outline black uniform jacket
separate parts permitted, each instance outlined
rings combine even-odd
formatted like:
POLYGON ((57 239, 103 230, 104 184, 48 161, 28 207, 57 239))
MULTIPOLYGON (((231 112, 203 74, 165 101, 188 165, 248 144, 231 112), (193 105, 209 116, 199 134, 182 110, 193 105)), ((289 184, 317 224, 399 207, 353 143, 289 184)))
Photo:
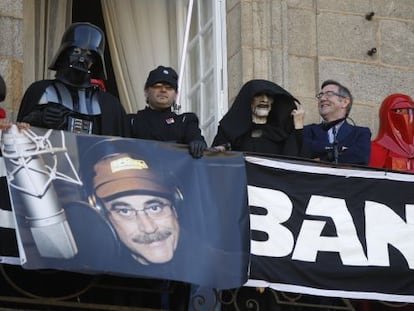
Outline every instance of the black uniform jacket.
POLYGON ((161 111, 151 109, 149 106, 144 109, 139 111, 135 114, 130 114, 131 130, 131 137, 141 139, 161 141, 171 142, 183 144, 187 144, 195 140, 200 140, 204 141, 204 139, 199 128, 199 122, 197 116, 193 113, 189 113, 177 114, 169 109, 161 111))

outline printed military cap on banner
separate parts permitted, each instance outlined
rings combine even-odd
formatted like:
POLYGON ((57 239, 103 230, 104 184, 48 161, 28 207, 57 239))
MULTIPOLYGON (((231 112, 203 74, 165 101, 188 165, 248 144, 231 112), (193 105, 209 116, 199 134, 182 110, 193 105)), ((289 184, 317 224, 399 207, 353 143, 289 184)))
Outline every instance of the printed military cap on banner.
POLYGON ((145 159, 134 158, 127 154, 116 154, 118 155, 106 158, 98 162, 94 168, 96 174, 93 181, 95 190, 97 196, 103 198, 131 191, 155 193, 169 197, 173 195, 173 189, 167 186, 165 182, 158 176, 156 172, 145 159))
POLYGON ((176 92, 178 89, 178 75, 174 69, 170 67, 158 66, 157 68, 151 71, 150 72, 148 76, 147 80, 145 84, 145 88, 147 88, 157 83, 163 82, 168 84, 172 86, 176 92))

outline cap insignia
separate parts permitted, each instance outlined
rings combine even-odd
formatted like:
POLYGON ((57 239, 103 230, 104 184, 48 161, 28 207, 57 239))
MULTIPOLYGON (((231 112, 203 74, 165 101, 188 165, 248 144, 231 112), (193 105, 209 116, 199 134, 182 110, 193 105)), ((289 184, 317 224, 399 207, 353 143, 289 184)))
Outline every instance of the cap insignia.
POLYGON ((111 161, 111 169, 112 173, 113 173, 124 170, 130 170, 135 169, 137 170, 148 169, 148 166, 144 160, 138 160, 127 157, 122 157, 124 158, 117 159, 113 161, 111 161))

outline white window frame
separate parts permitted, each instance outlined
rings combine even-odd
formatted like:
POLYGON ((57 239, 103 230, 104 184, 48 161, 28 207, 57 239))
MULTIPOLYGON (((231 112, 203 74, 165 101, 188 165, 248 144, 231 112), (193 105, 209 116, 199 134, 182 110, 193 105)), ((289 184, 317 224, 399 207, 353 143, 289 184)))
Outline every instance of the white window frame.
MULTIPOLYGON (((179 99, 179 103, 181 107, 180 113, 185 112, 193 112, 198 115, 200 122, 200 127, 208 145, 210 145, 216 133, 219 121, 228 109, 227 56, 226 27, 226 15, 225 0, 194 0, 193 13, 193 18, 201 14, 195 14, 194 10, 200 9, 196 2, 207 1, 212 1, 212 16, 207 28, 202 28, 197 34, 192 41, 188 42, 185 58, 184 73, 182 77, 179 99), (213 58, 213 65, 208 72, 204 72, 203 53, 200 37, 204 32, 212 30, 213 58), (201 78, 194 84, 192 90, 189 78, 189 71, 191 66, 198 66, 201 73, 201 78), (212 69, 213 88, 214 90, 212 94, 206 94, 205 85, 205 78, 212 69), (189 53, 196 43, 198 46, 198 64, 191 64, 189 53), (199 103, 192 102, 191 97, 195 92, 200 92, 199 103)), ((187 20, 181 16, 187 16, 189 0, 178 0, 177 4, 177 20, 187 20)), ((181 40, 179 46, 184 46, 184 41, 185 25, 177 25, 178 33, 181 40)), ((182 55, 181 51, 178 55, 182 55)), ((182 60, 179 60, 180 65, 182 60)))

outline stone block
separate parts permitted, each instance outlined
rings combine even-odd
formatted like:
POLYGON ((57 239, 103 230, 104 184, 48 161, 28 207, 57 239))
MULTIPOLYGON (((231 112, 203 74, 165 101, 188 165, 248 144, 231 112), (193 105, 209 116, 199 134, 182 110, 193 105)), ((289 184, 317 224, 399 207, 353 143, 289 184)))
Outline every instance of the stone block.
MULTIPOLYGON (((406 67, 414 67, 414 23, 410 23, 401 21, 382 21, 380 30, 381 32, 381 45, 380 52, 381 62, 388 65, 394 65, 406 67)), ((414 5, 413 7, 413 15, 414 13, 414 5)))
POLYGON ((241 1, 242 0, 226 0, 226 8, 227 12, 228 12, 234 8, 235 6, 239 6, 241 1))
POLYGON ((271 11, 271 32, 270 37, 271 35, 270 42, 271 48, 274 48, 281 47, 283 41, 282 38, 282 11, 281 4, 279 0, 275 1, 273 1, 270 9, 271 11))
POLYGON ((254 40, 253 39, 254 34, 253 31, 253 13, 252 4, 249 2, 242 2, 241 5, 240 17, 241 19, 240 23, 241 33, 241 45, 244 46, 253 47, 254 40))
POLYGON ((316 30, 315 16, 314 12, 306 9, 288 9, 288 49, 290 54, 298 55, 307 56, 311 57, 316 55, 316 30))
POLYGON ((327 56, 339 58, 368 61, 373 61, 372 57, 367 55, 367 51, 374 47, 378 47, 377 35, 378 29, 378 21, 367 21, 364 17, 351 15, 345 15, 334 13, 322 13, 317 16, 318 40, 318 52, 319 56, 327 56))
POLYGON ((239 69, 242 74, 242 78, 243 82, 254 78, 254 56, 253 49, 249 47, 243 47, 242 50, 242 65, 240 69, 239 69))
POLYGON ((314 96, 312 97, 297 97, 297 99, 301 102, 302 106, 305 111, 305 124, 320 123, 322 119, 321 118, 319 114, 317 103, 315 98, 314 96))
POLYGON ((229 59, 228 60, 228 73, 227 71, 228 77, 228 98, 229 106, 230 106, 238 92, 241 86, 243 80, 242 75, 242 51, 240 50, 239 52, 234 55, 229 59))
POLYGON ((271 81, 272 81, 280 85, 283 83, 284 79, 283 55, 283 51, 280 47, 278 48, 273 48, 271 51, 271 59, 272 57, 270 68, 271 66, 271 73, 270 77, 271 81))
MULTIPOLYGON (((312 0, 287 0, 287 4, 290 8, 292 7, 296 8, 300 8, 313 9, 314 7, 314 1, 312 0)), ((280 2, 280 0, 276 0, 279 2, 280 2)))
POLYGON ((22 62, 14 60, 10 58, 1 58, 0 63, 0 73, 5 81, 6 85, 6 97, 4 101, 0 105, 0 106, 6 110, 8 118, 14 121, 20 104, 23 92, 23 66, 22 62))
POLYGON ((358 102, 354 102, 349 116, 351 120, 350 123, 354 122, 356 126, 362 126, 369 127, 371 130, 373 136, 376 135, 376 131, 375 126, 377 126, 376 122, 374 121, 379 118, 377 117, 376 116, 377 112, 377 108, 372 106, 372 105, 361 104, 358 102))
POLYGON ((240 3, 231 9, 227 14, 226 24, 227 42, 227 53, 229 58, 231 57, 239 51, 240 51, 242 41, 241 36, 241 8, 240 3))
POLYGON ((14 57, 19 59, 23 59, 23 23, 21 19, 16 19, 16 18, 0 16, 0 42, 3 42, 0 45, 0 55, 5 56, 14 57))
POLYGON ((320 60, 319 67, 320 82, 326 79, 333 79, 337 80, 348 87, 355 98, 356 101, 380 104, 385 97, 393 93, 397 93, 412 94, 412 87, 414 84, 414 71, 405 71, 398 68, 394 68, 382 67, 371 64, 345 62, 336 60, 320 60))
POLYGON ((271 32, 272 24, 271 7, 270 2, 266 1, 262 1, 258 2, 252 2, 252 46, 255 48, 268 49, 271 45, 271 32))
POLYGON ((0 2, 0 16, 5 16, 17 18, 23 18, 23 0, 3 0, 1 1, 0 2))
POLYGON ((315 77, 314 73, 316 67, 314 58, 299 57, 295 56, 289 56, 289 90, 294 96, 309 97, 314 97, 316 93, 315 88, 319 87, 315 83, 315 77))
POLYGON ((375 14, 374 19, 378 16, 412 20, 413 20, 414 16, 413 17, 414 7, 414 2, 411 0, 372 0, 372 10, 375 14))
POLYGON ((352 0, 317 0, 317 10, 326 10, 338 12, 345 12, 360 13, 364 14, 371 11, 370 1, 352 0))
POLYGON ((10 103, 12 111, 16 113, 13 114, 13 121, 17 116, 17 112, 20 106, 21 101, 23 94, 23 62, 14 60, 10 61, 10 78, 12 82, 10 86, 10 90, 9 94, 10 98, 10 103))
POLYGON ((270 50, 256 49, 252 49, 253 55, 253 63, 252 70, 253 68, 252 77, 255 79, 259 78, 260 79, 266 79, 268 80, 271 76, 271 54, 270 50))

